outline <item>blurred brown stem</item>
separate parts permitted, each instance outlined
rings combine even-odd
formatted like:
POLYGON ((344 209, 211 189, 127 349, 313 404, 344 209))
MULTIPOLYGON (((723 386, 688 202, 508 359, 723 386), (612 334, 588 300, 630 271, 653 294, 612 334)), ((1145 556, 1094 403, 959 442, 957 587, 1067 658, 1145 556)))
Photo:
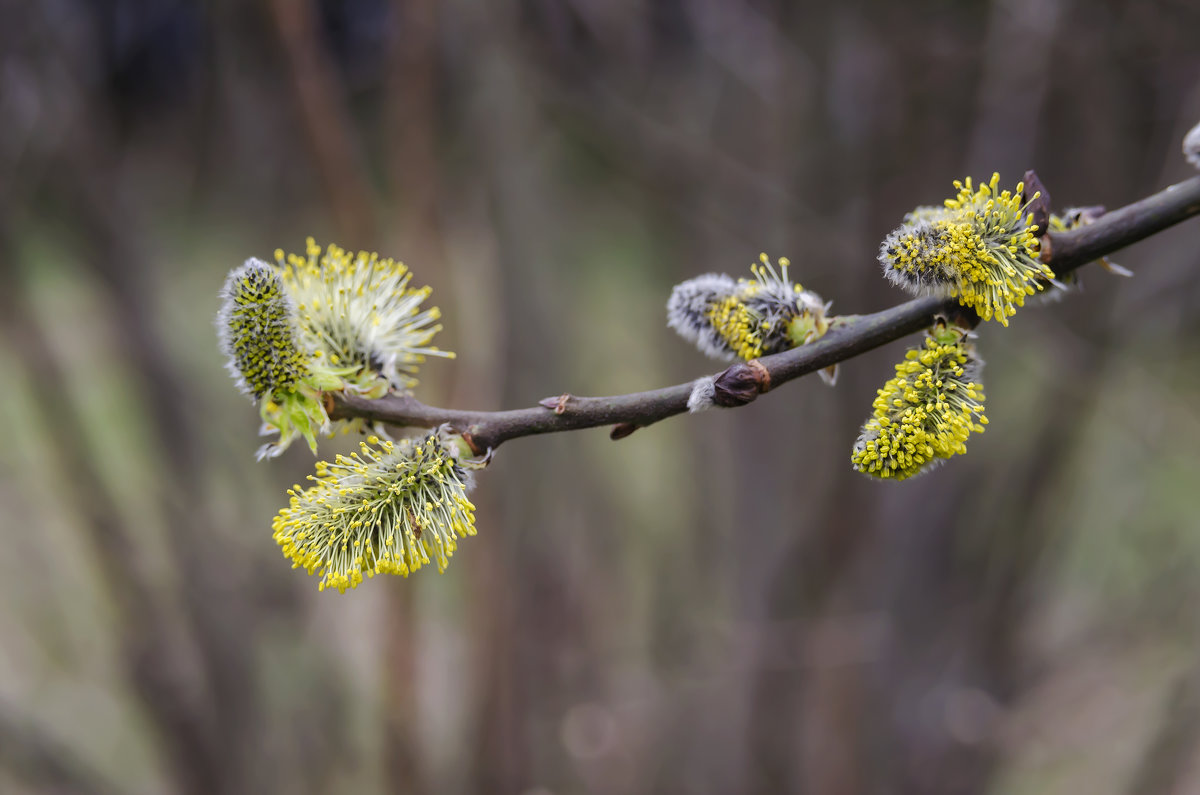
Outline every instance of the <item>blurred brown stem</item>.
MULTIPOLYGON (((531 408, 492 412, 464 411, 428 406, 407 395, 393 395, 374 400, 342 394, 333 395, 333 418, 363 418, 404 426, 431 427, 445 423, 465 434, 479 452, 495 448, 505 441, 526 436, 610 425, 622 425, 625 432, 685 412, 693 384, 685 383, 650 391, 606 397, 580 397, 565 395, 531 408)), ((757 394, 928 327, 937 315, 956 311, 957 300, 924 296, 877 313, 860 316, 835 329, 815 343, 747 363, 734 363, 717 377, 741 383, 753 379, 757 394)), ((1107 214, 1086 227, 1043 237, 1043 257, 1059 276, 1200 213, 1200 177, 1195 177, 1107 214)), ((750 402, 756 395, 748 393, 740 402, 750 402)))
POLYGON ((331 72, 332 68, 320 47, 318 24, 311 4, 290 2, 286 0, 269 0, 268 6, 286 56, 301 122, 340 233, 348 239, 365 245, 374 239, 375 233, 368 200, 369 188, 352 137, 350 120, 339 95, 337 83, 331 72))

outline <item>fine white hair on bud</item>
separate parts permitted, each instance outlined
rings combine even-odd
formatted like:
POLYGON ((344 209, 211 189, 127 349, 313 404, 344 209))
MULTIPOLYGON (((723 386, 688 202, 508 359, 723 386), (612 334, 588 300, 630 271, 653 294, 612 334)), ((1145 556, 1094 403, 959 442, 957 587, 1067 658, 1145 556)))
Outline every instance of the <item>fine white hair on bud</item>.
POLYGON ((966 226, 954 224, 949 218, 911 213, 906 216, 904 224, 888 234, 880 246, 879 258, 886 279, 902 289, 914 294, 944 294, 952 290, 963 267, 962 258, 975 256, 975 241, 966 238, 966 226))
POLYGON ((692 389, 687 404, 689 412, 698 413, 714 407, 715 379, 712 375, 702 377, 693 382, 692 389))
POLYGON ((251 258, 229 273, 221 292, 222 303, 216 321, 220 348, 227 358, 226 367, 240 390, 257 401, 270 397, 277 392, 295 388, 309 373, 308 357, 298 344, 297 310, 277 270, 262 260, 251 258))
POLYGON ((712 308, 736 294, 739 284, 729 275, 710 273, 690 279, 675 286, 667 303, 667 322, 681 337, 697 346, 703 353, 712 358, 730 361, 737 357, 713 324, 710 316, 712 308))
POLYGON ((256 457, 260 460, 280 455, 296 438, 304 438, 315 455, 318 434, 330 433, 331 427, 320 391, 343 388, 341 379, 322 365, 305 343, 299 327, 299 310, 279 270, 262 260, 251 258, 230 273, 221 292, 222 304, 216 320, 220 348, 227 358, 227 367, 239 388, 257 402, 262 423, 261 435, 278 434, 278 438, 260 447, 256 457))
POLYGON ((1183 139, 1182 147, 1182 151, 1186 160, 1195 168, 1200 169, 1200 123, 1199 123, 1191 129, 1183 139))

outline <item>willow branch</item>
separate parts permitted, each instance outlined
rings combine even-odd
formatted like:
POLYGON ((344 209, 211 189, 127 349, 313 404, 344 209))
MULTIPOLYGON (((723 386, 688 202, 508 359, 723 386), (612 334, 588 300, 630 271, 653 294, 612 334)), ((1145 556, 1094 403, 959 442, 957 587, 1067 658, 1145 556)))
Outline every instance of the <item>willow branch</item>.
MULTIPOLYGON (((455 410, 426 405, 409 395, 392 395, 374 400, 335 392, 328 395, 331 419, 361 418, 403 426, 432 427, 445 423, 464 434, 479 452, 498 447, 504 441, 526 436, 602 426, 615 425, 614 438, 620 438, 635 429, 687 411, 687 402, 693 386, 691 382, 643 392, 605 397, 580 397, 567 394, 544 400, 536 407, 490 412, 455 410)), ((921 297, 877 313, 849 318, 816 342, 781 353, 732 365, 716 377, 736 397, 729 405, 740 405, 782 384, 929 327, 938 315, 951 315, 962 310, 955 298, 921 297)), ((1042 238, 1042 258, 1060 276, 1200 213, 1200 177, 1195 177, 1104 215, 1091 224, 1069 232, 1049 234, 1042 238)))

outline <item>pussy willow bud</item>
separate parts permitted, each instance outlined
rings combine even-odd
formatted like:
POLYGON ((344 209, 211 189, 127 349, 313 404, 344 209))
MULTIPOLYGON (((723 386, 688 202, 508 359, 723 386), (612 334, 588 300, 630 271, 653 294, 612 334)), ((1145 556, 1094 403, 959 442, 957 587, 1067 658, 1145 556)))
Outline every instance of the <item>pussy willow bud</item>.
MULTIPOLYGON (((778 273, 763 253, 751 269, 756 279, 735 281, 725 274, 709 274, 686 281, 675 287, 667 304, 668 325, 710 357, 725 360, 741 359, 745 361, 794 348, 821 338, 830 327, 826 314, 829 306, 816 294, 791 281, 788 274, 789 260, 780 258, 778 273)), ((821 374, 830 384, 836 373, 831 369, 821 374)))
POLYGON ((879 259, 887 279, 913 294, 933 294, 957 297, 961 304, 974 308, 984 320, 997 319, 1003 326, 1027 297, 1043 289, 1055 275, 1039 258, 1038 229, 1027 209, 1037 196, 1023 202, 1023 184, 1019 183, 1014 192, 998 190, 999 174, 994 174, 990 182, 974 190, 970 179, 954 183, 959 193, 940 208, 922 207, 907 215, 903 224, 886 237, 880 248, 879 259))
POLYGON ((297 438, 304 437, 315 454, 317 434, 329 432, 331 426, 318 390, 340 388, 341 381, 315 360, 303 343, 297 324, 297 308, 278 271, 263 261, 252 258, 230 273, 221 292, 222 302, 216 321, 220 346, 227 358, 227 367, 239 388, 258 403, 263 424, 261 434, 279 433, 279 439, 258 448, 257 459, 277 456, 297 438))
POLYGON ((756 399, 758 395, 768 391, 770 384, 769 375, 765 367, 758 361, 735 363, 716 376, 713 382, 712 403, 718 406, 728 408, 744 405, 756 399))
POLYGON ((933 330, 920 348, 911 349, 896 367, 896 375, 879 390, 873 405, 873 415, 864 425, 852 452, 851 462, 856 470, 875 477, 901 480, 928 470, 955 454, 966 453, 965 439, 973 432, 982 432, 987 421, 983 414, 984 395, 979 381, 983 363, 966 340, 966 332, 953 327, 939 326, 933 330))
POLYGON ((730 276, 723 274, 705 274, 675 285, 667 305, 668 325, 686 340, 694 344, 706 355, 712 358, 731 360, 736 356, 729 343, 716 328, 711 319, 714 308, 737 293, 737 282, 730 276))
POLYGON ((257 401, 269 397, 279 391, 294 389, 309 373, 309 356, 299 345, 296 307, 275 268, 255 257, 229 273, 221 292, 222 303, 216 321, 220 348, 227 358, 226 367, 240 390, 257 401))

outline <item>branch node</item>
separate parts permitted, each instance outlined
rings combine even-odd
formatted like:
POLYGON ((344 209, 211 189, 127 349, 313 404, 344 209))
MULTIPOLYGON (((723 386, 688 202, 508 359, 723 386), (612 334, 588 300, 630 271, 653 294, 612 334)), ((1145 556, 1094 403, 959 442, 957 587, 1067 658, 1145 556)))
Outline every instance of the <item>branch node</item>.
POLYGON ((1049 264, 1053 262, 1053 236, 1050 234, 1045 234, 1040 239, 1039 259, 1044 263, 1049 264))
POLYGON ((561 415, 565 413, 568 403, 573 397, 568 393, 557 396, 545 398, 537 402, 543 407, 553 410, 556 415, 561 415))

